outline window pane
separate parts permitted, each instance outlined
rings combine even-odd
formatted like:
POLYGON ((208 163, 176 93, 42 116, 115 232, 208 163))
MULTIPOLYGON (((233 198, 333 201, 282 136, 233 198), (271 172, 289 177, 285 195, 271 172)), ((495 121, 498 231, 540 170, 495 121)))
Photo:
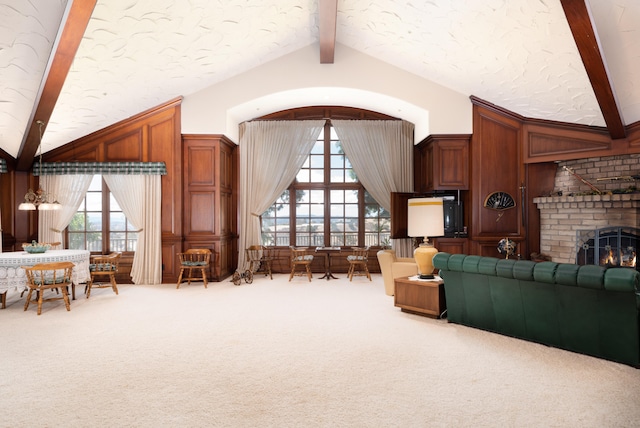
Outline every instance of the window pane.
POLYGON ((310 170, 310 182, 316 183, 320 183, 324 181, 324 171, 322 170, 310 170))
POLYGON ((356 204, 346 204, 344 207, 345 217, 358 218, 358 205, 356 204))
POLYGON ((307 169, 301 169, 297 174, 296 176, 296 180, 301 183, 308 183, 310 180, 310 171, 307 169))
POLYGON ((332 155, 331 158, 331 168, 334 169, 340 169, 344 168, 344 162, 345 156, 343 155, 332 155))
POLYGON ((70 231, 84 231, 85 229, 85 217, 84 213, 75 213, 68 227, 70 231))
POLYGON ((119 205, 112 193, 110 193, 110 210, 113 211, 122 211, 122 210, 119 205))
POLYGON ((124 213, 120 212, 110 212, 110 231, 126 231, 127 221, 124 213))
POLYGON ((320 190, 311 190, 310 193, 310 202, 314 204, 323 204, 324 202, 324 191, 320 190))
POLYGON ((344 174, 344 170, 338 170, 332 169, 331 172, 331 179, 330 177, 331 183, 341 183, 345 182, 344 174))
POLYGON ((311 166, 311 168, 319 169, 323 169, 324 167, 324 157, 322 156, 310 156, 311 166))
POLYGON ((100 213, 87 213, 87 227, 86 229, 90 231, 101 231, 102 229, 102 214, 100 213))
POLYGON ((102 194, 101 192, 99 193, 87 193, 86 197, 87 211, 101 211, 102 209, 102 194))
POLYGON ((102 233, 98 232, 92 232, 86 234, 87 244, 88 250, 94 252, 101 252, 102 250, 102 233))

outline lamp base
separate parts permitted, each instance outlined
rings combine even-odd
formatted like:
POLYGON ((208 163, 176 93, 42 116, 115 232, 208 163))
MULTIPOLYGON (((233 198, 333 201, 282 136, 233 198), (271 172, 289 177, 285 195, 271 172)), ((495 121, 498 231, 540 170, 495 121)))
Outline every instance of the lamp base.
POLYGON ((432 275, 434 268, 432 261, 433 257, 438 251, 436 248, 425 239, 426 242, 424 242, 417 247, 414 251, 414 258, 418 267, 418 272, 421 279, 432 279, 435 277, 432 275))

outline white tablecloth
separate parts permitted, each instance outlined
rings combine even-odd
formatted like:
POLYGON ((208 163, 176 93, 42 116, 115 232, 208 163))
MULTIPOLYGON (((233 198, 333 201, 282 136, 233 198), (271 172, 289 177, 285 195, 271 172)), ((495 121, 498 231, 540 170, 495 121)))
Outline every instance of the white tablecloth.
POLYGON ((32 266, 39 263, 45 263, 69 261, 75 264, 72 275, 73 284, 78 284, 87 282, 90 278, 89 264, 90 262, 90 252, 85 250, 50 250, 41 254, 30 254, 24 251, 0 253, 0 294, 13 289, 20 291, 26 288, 26 276, 24 270, 19 267, 24 266, 32 266))

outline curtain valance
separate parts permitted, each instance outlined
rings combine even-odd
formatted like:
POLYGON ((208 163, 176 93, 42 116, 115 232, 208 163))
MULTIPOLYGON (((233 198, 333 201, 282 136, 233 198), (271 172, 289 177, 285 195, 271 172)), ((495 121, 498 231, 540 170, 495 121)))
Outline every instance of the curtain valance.
POLYGON ((42 171, 38 165, 34 166, 33 173, 34 176, 43 175, 83 175, 87 174, 112 175, 167 175, 167 170, 164 162, 55 162, 51 163, 42 163, 42 171))
POLYGON ((4 159, 0 159, 0 173, 6 173, 8 172, 6 160, 4 159))

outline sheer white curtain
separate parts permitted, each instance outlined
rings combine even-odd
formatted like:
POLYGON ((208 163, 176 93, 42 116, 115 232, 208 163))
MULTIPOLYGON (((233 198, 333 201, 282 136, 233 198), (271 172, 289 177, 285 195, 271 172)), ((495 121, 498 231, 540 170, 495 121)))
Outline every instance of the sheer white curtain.
MULTIPOLYGON (((410 122, 398 120, 332 120, 332 124, 341 142, 347 157, 351 163, 359 180, 367 190, 382 207, 391 211, 390 192, 413 192, 413 167, 414 125, 410 122)), ((392 245, 400 257, 412 257, 413 248, 412 239, 395 239, 392 245)))
POLYGON ((40 176, 41 187, 50 193, 54 195, 57 200, 61 204, 61 208, 57 210, 40 210, 38 217, 38 238, 39 242, 63 242, 62 231, 66 228, 77 211, 84 198, 93 178, 93 174, 79 174, 77 175, 44 175, 40 176))
POLYGON ((137 246, 134 256, 131 272, 131 277, 134 284, 160 284, 162 280, 161 233, 161 175, 103 175, 104 180, 129 221, 134 228, 139 229, 137 246))
POLYGON ((246 264, 243 250, 249 246, 261 243, 261 229, 259 216, 274 202, 291 183, 312 149, 325 123, 322 119, 308 121, 261 121, 245 122, 240 125, 240 221, 238 271, 244 271, 246 264))

